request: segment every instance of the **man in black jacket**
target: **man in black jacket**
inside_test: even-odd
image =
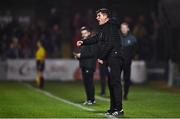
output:
[[[96,53],[97,51],[97,45],[95,44],[93,45],[81,46],[80,48],[80,52],[78,53],[74,53],[74,56],[78,59],[79,59],[81,71],[82,72],[82,76],[85,88],[85,93],[86,91],[87,100],[82,104],[87,105],[91,105],[95,103],[95,91],[93,81],[93,75],[95,70],[97,57]],[[90,37],[91,33],[89,29],[86,27],[82,27],[81,30],[82,39],[83,41],[85,40],[89,40],[88,37]]]
[[[89,40],[79,41],[77,41],[77,46],[85,45],[96,44],[98,45],[98,62],[102,64],[104,63],[102,62],[107,62],[108,72],[108,82],[110,94],[110,109],[105,113],[108,115],[112,115],[116,116],[123,115],[122,98],[122,88],[120,76],[121,76],[122,64],[122,57],[120,39],[119,28],[119,24],[113,19],[111,19],[110,13],[108,9],[102,8],[103,9],[99,9],[96,13],[97,17],[96,18],[99,24],[99,28],[100,27],[98,34],[93,37],[89,38]]]
[[[126,100],[127,100],[128,92],[129,92],[129,88],[131,84],[130,78],[131,70],[131,64],[132,60],[135,56],[136,50],[136,45],[137,41],[135,37],[130,33],[129,25],[127,23],[123,22],[121,25],[121,30],[120,28],[121,34],[120,32],[121,36],[121,41],[123,53],[124,62],[123,63],[123,78],[124,82],[123,99]]]

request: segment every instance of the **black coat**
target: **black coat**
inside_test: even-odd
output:
[[[106,60],[105,61],[112,57],[121,58],[122,56],[121,43],[119,31],[119,25],[116,20],[110,19],[112,20],[110,20],[106,23],[100,26],[99,32],[94,36],[90,38],[90,40],[83,41],[83,45],[88,45],[97,43],[98,47],[98,58],[102,60]]]
[[[82,68],[86,68],[90,69],[94,71],[96,67],[97,53],[97,45],[95,44],[93,45],[82,46],[81,45],[80,50],[81,55],[79,59],[81,69]]]
[[[137,51],[137,41],[135,37],[130,33],[129,32],[126,36],[122,35],[121,36],[122,51],[124,60],[127,61],[131,61],[134,57]]]

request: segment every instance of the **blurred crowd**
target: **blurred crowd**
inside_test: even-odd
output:
[[[3,55],[3,57],[15,59],[16,58],[33,58],[36,50],[36,43],[38,40],[42,40],[46,49],[48,53],[48,57],[51,58],[60,57],[60,49],[62,45],[61,43],[63,42],[61,30],[60,25],[60,18],[56,11],[56,9],[52,9],[47,19],[42,20],[37,17],[28,17],[25,19],[21,19],[17,17],[13,17],[10,13],[6,13],[5,17],[1,17],[0,31],[1,47],[1,52]]]
[[[69,22],[69,28],[65,28],[62,21],[63,17],[60,12],[57,8],[51,8],[48,15],[42,18],[38,18],[38,16],[33,16],[19,17],[11,15],[11,11],[7,11],[3,14],[0,14],[0,50],[1,58],[9,58],[13,59],[20,58],[34,58],[34,54],[36,49],[36,44],[37,40],[42,40],[46,49],[47,53],[47,58],[72,58],[72,52],[76,46],[76,41],[81,39],[80,31],[79,28],[85,25],[91,28],[95,33],[97,26],[95,12],[92,8],[86,11],[79,12],[73,13]],[[161,26],[157,17],[155,13],[153,12],[146,16],[140,14],[136,16],[123,16],[116,11],[112,15],[118,18],[119,22],[125,21],[130,25],[131,31],[134,34],[138,41],[138,47],[137,58],[147,60],[154,60],[158,59],[159,50],[161,43],[159,39],[159,33]],[[69,38],[64,36],[65,32],[64,29],[68,29]]]

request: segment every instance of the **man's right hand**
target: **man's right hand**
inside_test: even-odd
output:
[[[77,41],[76,45],[79,47],[80,46],[83,44],[83,41]]]
[[[98,63],[103,64],[104,63],[103,60],[99,59],[97,59]]]

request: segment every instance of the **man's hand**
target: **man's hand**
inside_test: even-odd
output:
[[[80,58],[81,54],[82,53],[78,53],[76,54],[77,58]]]
[[[74,53],[73,51],[73,54],[76,59],[79,58],[80,58],[81,54],[82,53]]]
[[[76,45],[79,47],[80,46],[83,44],[83,41],[77,41]]]
[[[103,64],[104,63],[103,60],[99,59],[97,59],[98,61],[98,63]]]

